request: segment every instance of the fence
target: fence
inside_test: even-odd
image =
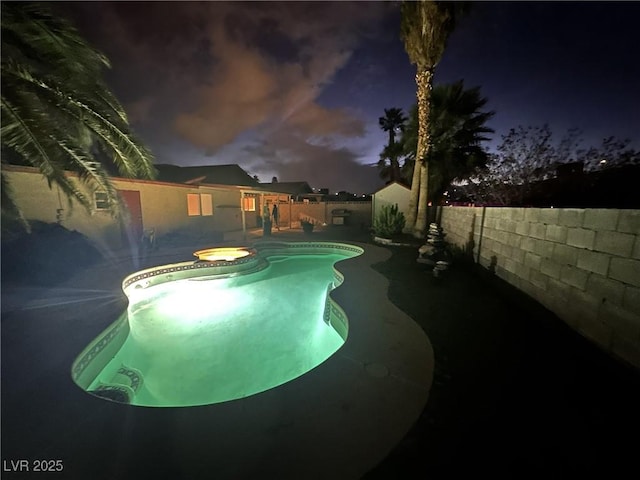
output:
[[[576,330],[613,354],[640,368],[640,210],[592,209],[440,207],[438,217],[449,241],[463,249],[481,265],[534,298],[569,324]]]
[[[308,219],[317,224],[340,224],[337,219],[339,215],[335,215],[331,212],[345,210],[349,212],[348,216],[344,217],[344,225],[358,226],[364,229],[371,227],[371,202],[293,202],[287,203],[282,201],[279,205],[279,225],[284,226],[299,227],[301,218]]]

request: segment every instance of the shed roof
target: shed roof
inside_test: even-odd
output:
[[[404,188],[408,190],[411,188],[403,183],[396,181],[389,183],[383,187],[379,189],[373,194],[378,193],[395,185],[397,185]]]

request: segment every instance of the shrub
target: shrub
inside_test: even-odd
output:
[[[382,207],[380,212],[375,219],[373,227],[375,234],[380,237],[389,238],[402,232],[405,224],[405,218],[403,213],[399,212],[398,205],[386,205]]]
[[[56,223],[51,224],[30,220],[31,234],[24,231],[17,233],[11,237],[3,236],[1,244],[1,265],[2,283],[12,283],[56,286],[81,270],[94,265],[99,261],[103,259],[102,255],[95,247],[88,238],[76,231],[71,231]]]

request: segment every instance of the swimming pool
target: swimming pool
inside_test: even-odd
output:
[[[348,323],[343,311],[330,297],[330,291],[342,283],[342,275],[333,267],[337,262],[362,254],[362,249],[352,245],[325,242],[311,243],[268,242],[253,249],[242,249],[242,253],[200,251],[195,253],[200,260],[157,267],[130,275],[122,283],[129,300],[127,311],[80,354],[72,369],[73,379],[85,390],[100,397],[141,406],[191,406],[218,403],[250,396],[293,380],[319,365],[336,352],[344,343],[348,334]],[[203,263],[202,258],[214,258]]]

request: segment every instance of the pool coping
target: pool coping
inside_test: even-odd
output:
[[[199,407],[155,408],[126,406],[90,396],[72,383],[69,366],[82,349],[114,320],[112,315],[123,304],[115,302],[93,312],[88,320],[79,312],[70,316],[68,309],[26,312],[25,325],[11,324],[10,340],[18,343],[25,327],[30,331],[23,345],[28,351],[40,347],[40,355],[28,361],[29,384],[9,393],[7,402],[3,401],[3,409],[22,407],[3,420],[3,458],[60,458],[66,463],[65,478],[128,478],[155,472],[158,478],[256,478],[358,478],[379,463],[406,434],[425,407],[433,375],[433,350],[423,330],[387,299],[388,280],[370,267],[389,258],[391,253],[382,247],[356,242],[318,242],[351,244],[363,248],[364,254],[336,263],[345,281],[330,294],[349,318],[349,337],[339,351],[307,374],[272,390],[239,400]],[[117,269],[97,276],[94,271],[66,282],[69,289],[80,284],[85,288],[115,280],[117,290],[123,277],[113,278]],[[43,348],[56,340],[60,348]],[[38,419],[29,418],[35,408]],[[23,350],[14,344],[11,349]]]

